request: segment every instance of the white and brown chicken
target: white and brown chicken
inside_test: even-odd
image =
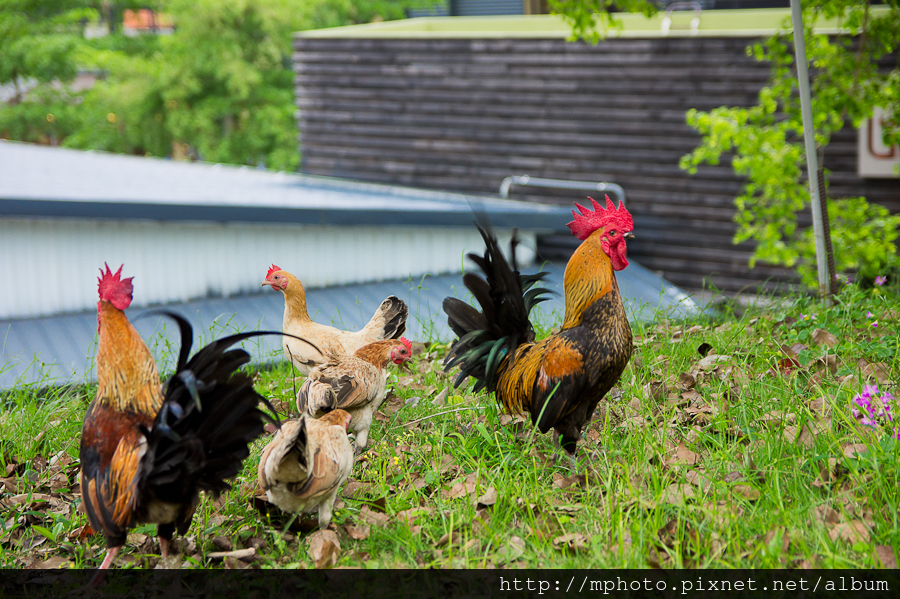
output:
[[[352,417],[345,410],[335,410],[318,419],[303,417],[284,423],[264,450],[258,468],[258,480],[269,501],[285,511],[295,513],[305,513],[317,510],[319,529],[327,528],[332,518],[332,511],[338,491],[348,478],[355,460],[353,450],[346,431]]]
[[[313,369],[297,394],[297,406],[300,413],[314,417],[339,409],[349,412],[352,418],[348,429],[355,433],[357,452],[365,447],[374,414],[386,396],[387,366],[390,362],[399,365],[411,358],[411,342],[402,337],[398,340],[390,339],[369,344],[359,349],[351,356],[333,356],[328,362]]]
[[[365,326],[358,331],[347,331],[314,322],[308,314],[305,290],[300,279],[272,264],[261,286],[269,286],[283,293],[285,302],[283,322],[283,332],[289,335],[284,337],[283,346],[285,355],[303,375],[308,375],[313,368],[328,361],[330,357],[336,355],[343,356],[350,355],[367,344],[388,339],[397,339],[404,333],[408,309],[403,301],[392,295],[385,299]]]

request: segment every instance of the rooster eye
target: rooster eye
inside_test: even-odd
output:
[[[611,237],[614,237],[616,235],[616,231],[612,231],[610,234]]]

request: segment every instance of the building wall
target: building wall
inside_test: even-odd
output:
[[[310,288],[462,271],[465,252],[483,249],[483,241],[475,228],[386,227],[334,227],[64,219],[34,219],[1,217],[0,222],[0,318],[17,318],[93,309],[97,303],[97,271],[106,261],[113,270],[124,263],[123,276],[135,276],[135,307],[214,296],[228,296],[257,292],[272,262],[297,276]],[[534,259],[534,233],[521,231],[522,245],[517,257],[525,264]],[[510,230],[496,231],[504,247],[509,242]]]
[[[724,105],[751,106],[769,76],[769,67],[745,55],[751,39],[728,37],[609,39],[595,46],[550,39],[356,39],[298,37],[295,41],[296,91],[302,143],[302,170],[307,173],[454,191],[496,194],[504,177],[519,174],[572,180],[611,181],[625,186],[638,237],[629,247],[632,257],[681,287],[700,288],[708,278],[717,288],[734,291],[793,280],[789,270],[773,267],[748,268],[751,245],[733,245],[734,198],[742,187],[727,158],[718,166],[704,166],[694,177],[678,168],[678,160],[697,146],[700,137],[684,123],[687,108],[707,110]],[[856,132],[848,128],[836,136],[826,152],[825,167],[833,171],[830,197],[862,195],[900,212],[900,183],[896,180],[861,179],[856,174]],[[583,193],[514,188],[510,197],[567,204],[583,197]],[[550,238],[544,247],[548,255],[563,255],[569,238]]]

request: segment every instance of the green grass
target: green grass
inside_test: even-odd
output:
[[[579,462],[574,472],[550,436],[536,433],[529,420],[503,415],[491,397],[471,392],[471,381],[447,393],[441,406],[433,402],[454,380],[440,368],[447,344],[432,344],[389,380],[392,391],[370,436],[370,447],[358,462],[334,516],[340,547],[336,565],[366,567],[461,567],[620,568],[661,567],[772,568],[812,564],[822,567],[879,567],[900,543],[900,449],[889,433],[859,425],[851,414],[852,400],[870,382],[896,395],[899,305],[896,287],[860,290],[850,284],[830,310],[808,297],[789,298],[770,307],[703,315],[689,321],[634,323],[636,351],[616,390],[600,404],[579,446]],[[76,474],[81,420],[95,388],[21,388],[7,394],[0,422],[0,478],[0,565],[13,568],[53,559],[56,565],[97,566],[105,548],[101,536],[77,537],[87,518],[77,509]],[[264,516],[255,507],[257,461],[267,439],[260,439],[231,491],[217,501],[204,497],[181,549],[185,567],[312,567],[310,521],[299,524],[284,515]],[[260,371],[257,388],[277,405],[282,417],[292,416],[297,374],[284,364]],[[117,567],[147,567],[157,562],[153,525],[137,527],[117,562]],[[246,560],[208,558],[210,552],[255,547],[256,555]],[[538,329],[543,336],[555,322],[550,316]]]

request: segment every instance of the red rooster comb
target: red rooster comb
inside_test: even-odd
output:
[[[281,268],[273,264],[270,267],[267,272],[266,277],[267,278],[274,272],[281,270],[283,270]]]
[[[631,232],[634,227],[631,215],[621,202],[617,209],[608,196],[605,197],[607,205],[605,209],[595,200],[589,197],[593,205],[593,211],[576,203],[581,215],[574,210],[572,211],[574,220],[567,224],[574,236],[583,241],[595,231],[601,227],[606,229],[613,228],[619,229],[623,232]]]
[[[407,338],[403,337],[402,336],[399,340],[405,345],[407,349],[410,354],[412,353],[411,347],[411,343]]]
[[[106,271],[100,270],[101,275],[98,279],[98,290],[100,300],[110,301],[118,310],[124,310],[129,307],[132,300],[133,287],[132,283],[133,277],[121,279],[121,273],[123,265],[113,274],[108,266],[105,262]]]

